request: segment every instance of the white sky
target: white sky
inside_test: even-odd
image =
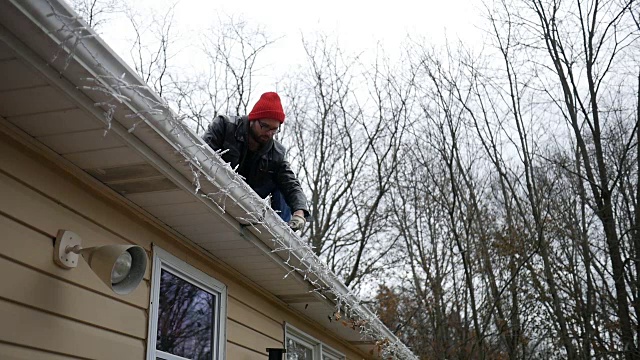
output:
[[[478,12],[476,8],[481,4],[479,0],[474,7],[472,0],[412,0],[373,1],[351,0],[325,0],[315,1],[293,0],[270,1],[250,0],[178,0],[176,10],[180,20],[204,27],[219,13],[240,15],[247,19],[263,24],[274,33],[290,34],[296,37],[300,30],[307,31],[318,29],[334,31],[349,40],[395,39],[401,38],[408,31],[429,35],[442,34],[445,29],[467,35],[474,30],[468,26]],[[153,1],[153,4],[172,3],[172,0]]]
[[[413,0],[372,1],[328,0],[313,1],[295,0],[270,1],[249,0],[129,0],[129,6],[136,8],[142,14],[148,13],[148,8],[164,15],[168,6],[175,3],[175,21],[180,43],[179,47],[198,46],[199,36],[219,18],[232,15],[262,26],[271,39],[280,39],[261,55],[263,71],[282,72],[303,59],[301,33],[310,34],[321,32],[338,38],[342,49],[348,53],[358,53],[374,48],[377,40],[383,44],[386,52],[391,55],[408,33],[417,38],[423,38],[435,45],[442,45],[447,38],[451,41],[461,38],[464,42],[469,44],[481,42],[481,33],[475,26],[481,22],[482,0]],[[130,61],[129,50],[132,34],[125,30],[127,24],[114,21],[100,31],[107,42],[125,61]],[[187,64],[194,66],[193,51],[180,51],[173,64]],[[262,77],[256,91],[258,97],[260,92],[273,89],[276,81],[267,75]]]

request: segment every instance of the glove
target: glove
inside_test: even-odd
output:
[[[301,231],[303,230],[306,223],[306,221],[304,217],[297,215],[293,214],[288,224],[294,231]]]

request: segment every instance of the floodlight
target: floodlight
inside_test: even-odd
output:
[[[82,248],[80,235],[68,230],[59,230],[56,238],[53,257],[56,264],[66,269],[76,268],[81,254],[92,270],[111,290],[120,295],[128,294],[136,288],[142,280],[147,266],[147,256],[145,251],[142,247],[134,245],[108,245],[96,247]]]

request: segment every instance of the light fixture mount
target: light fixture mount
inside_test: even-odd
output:
[[[72,231],[59,229],[55,242],[54,255],[54,262],[64,268],[69,269],[77,267],[79,260],[79,254],[69,250],[81,248],[81,237]]]

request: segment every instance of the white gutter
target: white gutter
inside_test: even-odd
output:
[[[177,132],[176,125],[162,116],[147,114],[144,122],[168,143],[185,156],[197,170],[221,189],[230,189],[229,196],[246,214],[235,214],[236,219],[249,214],[264,213],[263,224],[273,238],[281,240],[299,262],[308,266],[313,272],[307,275],[308,281],[317,281],[324,287],[332,289],[335,296],[349,302],[354,308],[350,310],[363,316],[370,322],[369,326],[383,336],[399,345],[394,350],[400,359],[418,359],[367,307],[360,305],[358,299],[351,295],[348,289],[334,274],[327,270],[323,263],[273,211],[264,211],[264,202],[241,179],[222,159],[203,143],[201,139],[186,127]],[[135,89],[121,88],[119,92],[130,100],[122,104],[129,107],[134,111],[143,112],[149,110],[149,100],[158,104],[163,102],[100,38],[85,31],[86,35],[73,50],[73,60],[78,63],[87,71],[94,74],[96,79],[103,77],[111,78],[116,75],[123,76]],[[77,20],[77,14],[64,3],[57,0],[9,0],[12,4],[44,31],[58,45],[74,43],[77,36],[64,28],[75,29],[85,26]],[[185,189],[194,190],[194,186],[176,169],[166,164],[165,160],[146,146],[137,138],[128,132],[127,127],[118,123],[112,123],[112,129],[125,140],[138,149],[146,149],[145,157],[160,167],[161,171]],[[263,233],[252,231],[262,242],[251,241],[268,255],[282,264],[284,260],[276,255],[264,241],[270,241],[270,237]],[[101,113],[93,108],[93,113],[99,119],[103,118]],[[41,70],[49,73],[49,77],[56,73],[50,68]],[[101,80],[103,86],[111,88],[111,84]],[[239,222],[235,224],[231,223],[236,229],[240,229]],[[211,169],[225,169],[225,171],[211,171]],[[58,15],[53,17],[53,8]],[[65,87],[73,87],[66,83]]]

